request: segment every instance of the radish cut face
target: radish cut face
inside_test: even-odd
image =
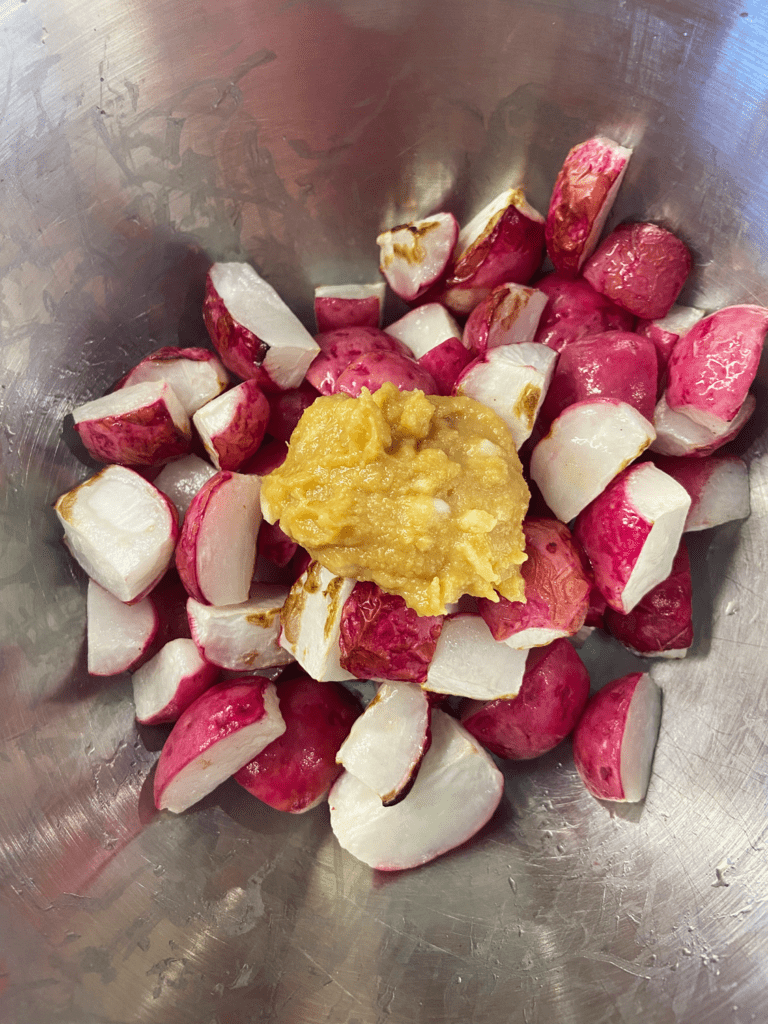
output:
[[[169,498],[176,508],[182,521],[193,498],[206,482],[216,474],[216,470],[208,462],[196,455],[190,454],[165,465],[154,481],[154,486]]]
[[[210,351],[200,348],[182,348],[164,347],[144,359],[119,382],[119,388],[150,381],[164,381],[169,384],[178,398],[189,418],[202,406],[216,397],[226,388],[229,378],[223,365]]]
[[[661,691],[648,674],[643,674],[635,687],[627,714],[621,746],[620,769],[624,800],[628,802],[637,802],[645,797],[650,779],[653,758],[661,720]]]
[[[441,277],[451,257],[458,238],[458,223],[451,213],[437,213],[431,217],[397,226],[379,235],[376,240],[380,250],[380,269],[395,294],[407,301],[413,301]]]
[[[313,562],[293,585],[281,613],[281,645],[292,655],[312,678],[317,680],[344,681],[356,677],[341,667],[339,642],[341,618],[344,606],[355,585],[355,580],[335,576],[317,562]]]
[[[477,355],[483,355],[489,350],[500,346],[533,342],[541,315],[547,301],[547,295],[533,288],[513,283],[507,283],[499,286],[474,308],[466,323],[462,339],[465,346]]]
[[[219,670],[204,659],[191,639],[178,638],[167,642],[154,657],[134,673],[132,679],[137,721],[143,724],[152,725],[174,722],[195,700],[213,684],[219,674]]]
[[[160,621],[155,605],[149,597],[130,605],[122,602],[92,580],[89,580],[87,592],[87,664],[89,673],[98,676],[109,676],[132,670],[147,653],[158,632]]]
[[[754,412],[757,403],[753,394],[748,394],[736,417],[723,427],[714,431],[696,422],[684,413],[670,408],[664,394],[657,404],[654,415],[654,425],[656,432],[656,437],[650,447],[652,451],[663,455],[705,457],[724,445],[738,434]]]
[[[522,684],[526,661],[527,651],[517,650],[495,641],[483,619],[478,614],[462,613],[446,619],[423,688],[432,692],[485,700],[516,696]]]
[[[457,322],[440,302],[427,303],[412,310],[387,328],[385,332],[407,346],[414,358],[419,359],[449,339],[462,339],[462,331]]]
[[[468,840],[488,822],[502,798],[504,778],[490,757],[459,723],[436,708],[432,713],[432,743],[424,758],[412,789],[404,799],[394,806],[383,806],[378,795],[348,772],[343,773],[329,793],[331,826],[342,848],[373,868],[386,871],[402,870],[423,864]]]
[[[685,532],[705,530],[731,521],[747,518],[750,514],[749,475],[747,465],[735,455],[713,456],[700,459],[680,458],[657,456],[653,460],[659,469],[671,476],[685,488],[691,498],[691,504],[684,528]]]
[[[192,638],[207,661],[226,669],[237,671],[248,671],[253,669],[284,665],[293,661],[293,656],[279,645],[280,611],[288,595],[288,587],[256,584],[251,589],[249,600],[241,604],[215,607],[203,604],[191,597],[186,604]]]
[[[218,469],[237,470],[245,461],[256,453],[262,442],[270,415],[270,404],[255,380],[247,380],[211,401],[193,415],[193,422],[211,460]]]

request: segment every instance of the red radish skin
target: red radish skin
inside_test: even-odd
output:
[[[545,235],[548,254],[559,272],[575,275],[594,250],[625,173],[632,150],[622,147],[606,137],[596,137],[581,143],[570,150],[555,182],[546,222]]]
[[[281,568],[286,567],[296,553],[298,545],[282,531],[278,523],[272,524],[262,521],[259,531],[257,545],[257,554]]]
[[[171,724],[215,682],[220,673],[218,668],[204,659],[191,639],[179,638],[170,641],[149,661],[135,672],[132,679],[137,722],[144,725]]]
[[[286,726],[279,709],[278,698],[273,684],[263,677],[252,676],[213,685],[185,710],[175,724],[162,750],[157,764],[154,782],[154,798],[157,809],[181,813],[197,802],[238,771],[285,731]]]
[[[343,769],[336,762],[336,754],[362,710],[359,701],[342,686],[334,682],[317,682],[306,676],[279,682],[277,688],[280,710],[286,724],[285,732],[234,775],[235,780],[252,795],[276,810],[297,814],[306,812],[322,802]]]
[[[646,673],[635,672],[612,681],[591,697],[574,731],[573,742],[574,761],[578,772],[589,792],[597,798],[612,801],[637,802],[645,798],[661,716],[661,692]]]
[[[657,467],[672,477],[685,488],[691,498],[691,504],[684,528],[685,532],[698,531],[711,528],[731,521],[748,518],[750,511],[749,474],[746,462],[734,455],[714,456],[698,459],[654,455],[653,460]]]
[[[165,465],[153,482],[155,487],[159,489],[176,507],[181,522],[193,498],[203,485],[216,473],[216,469],[208,462],[196,455],[190,454]]]
[[[637,326],[637,333],[649,338],[656,347],[660,372],[665,369],[675,345],[680,337],[704,317],[704,310],[691,307],[673,305],[666,317],[656,320],[640,321]]]
[[[318,333],[349,327],[380,327],[386,287],[383,281],[359,285],[319,286],[315,288],[314,308]]]
[[[456,245],[459,233],[458,223],[451,213],[438,213],[427,218],[399,225],[380,234],[376,240],[380,250],[380,270],[395,294],[406,301],[414,301],[442,277]]]
[[[247,380],[207,404],[193,415],[193,422],[211,460],[218,469],[235,471],[258,451],[265,434],[270,413],[270,404],[255,380]]]
[[[583,268],[583,276],[595,289],[632,314],[646,320],[660,319],[667,315],[678,296],[692,268],[692,256],[683,242],[670,232],[656,224],[644,222],[620,225],[604,240]]]
[[[722,428],[713,431],[695,422],[683,413],[670,409],[664,394],[657,404],[653,421],[657,436],[650,447],[652,452],[663,455],[699,458],[707,457],[732,440],[737,436],[753,414],[756,404],[755,396],[749,393],[735,418]]]
[[[267,345],[251,331],[233,318],[213,283],[209,275],[207,279],[203,311],[204,322],[210,337],[225,366],[232,372],[244,379],[257,378],[267,350]]]
[[[355,327],[337,330],[316,336],[316,341],[320,350],[307,371],[306,381],[322,395],[328,395],[336,392],[338,378],[349,365],[365,354],[375,352],[383,352],[396,353],[408,359],[411,354],[408,347],[389,334],[374,328]]]
[[[462,339],[464,346],[478,356],[482,356],[490,349],[504,345],[533,342],[539,320],[547,301],[547,295],[532,288],[507,282],[495,288],[473,310],[466,323]]]
[[[336,393],[344,393],[357,398],[365,387],[374,394],[385,382],[391,382],[401,391],[422,390],[425,394],[434,395],[439,393],[436,383],[429,373],[411,358],[401,356],[395,353],[372,351],[361,356],[347,366],[337,379],[335,389]]]
[[[537,279],[533,286],[548,296],[548,301],[541,316],[534,341],[548,346],[559,353],[571,343],[592,335],[609,331],[633,332],[637,318],[599,293],[585,280],[554,272]]]
[[[279,440],[272,440],[263,445],[256,454],[240,466],[240,473],[260,476],[264,476],[276,469],[283,464],[287,455],[288,447],[287,442]]]
[[[166,381],[173,389],[189,417],[207,402],[218,396],[230,382],[227,372],[218,358],[207,349],[195,348],[164,347],[147,356],[115,385],[115,389],[149,381]]]
[[[472,360],[472,355],[458,338],[450,338],[426,353],[417,360],[418,366],[434,380],[438,395],[448,396],[453,395],[459,379],[463,371]]]
[[[403,344],[414,358],[419,359],[449,340],[460,340],[462,336],[462,329],[444,306],[436,302],[430,302],[415,308],[387,328],[385,332]]]
[[[131,605],[122,602],[92,580],[89,580],[86,603],[87,643],[87,666],[89,674],[97,676],[110,676],[134,670],[148,657],[160,627],[160,618],[152,598],[148,597]]]
[[[571,643],[564,639],[558,639],[546,647],[533,650],[528,655],[522,685],[517,696],[511,700],[497,700],[484,703],[473,702],[462,712],[462,725],[492,753],[506,759],[525,760],[537,757],[553,749],[572,732],[582,713],[589,697],[590,684],[589,673]]]
[[[303,413],[313,402],[319,393],[312,385],[305,381],[298,387],[269,396],[269,416],[265,432],[273,438],[281,441],[288,442]]]

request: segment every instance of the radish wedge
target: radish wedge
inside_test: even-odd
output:
[[[208,462],[196,455],[190,454],[165,465],[153,482],[155,487],[168,497],[175,506],[181,522],[193,498],[206,482],[217,473],[215,468]]]
[[[422,294],[442,276],[454,250],[459,234],[457,221],[451,213],[438,213],[428,218],[397,226],[380,234],[376,240],[380,250],[380,269],[395,294],[407,301],[412,301]]]
[[[193,421],[207,452],[216,468],[226,470],[238,470],[243,463],[257,452],[264,437],[270,413],[270,404],[255,380],[247,380],[208,403],[194,414]]]
[[[415,308],[387,328],[385,333],[393,337],[406,346],[415,359],[419,359],[449,339],[461,339],[462,331],[457,322],[440,303],[432,302]]]
[[[555,272],[536,279],[534,286],[548,296],[548,301],[540,319],[534,342],[545,344],[559,352],[576,340],[607,331],[633,331],[637,318],[599,293],[586,280]]]
[[[286,730],[274,685],[263,677],[254,676],[213,685],[185,710],[175,724],[160,754],[154,780],[154,798],[157,809],[181,813],[211,792],[221,783],[238,771]]]
[[[341,667],[339,642],[341,617],[344,605],[355,585],[355,580],[335,576],[317,562],[312,562],[308,568],[295,582],[284,604],[281,616],[281,646],[289,652],[312,678],[322,681],[330,680],[342,681],[357,678]]]
[[[653,460],[657,467],[672,477],[685,488],[691,498],[691,504],[685,524],[684,532],[698,531],[711,528],[728,522],[747,518],[750,514],[749,471],[744,461],[734,455],[719,456],[715,455],[700,459],[666,457],[656,455]]]
[[[190,418],[200,407],[220,395],[229,383],[227,372],[217,357],[207,349],[165,347],[154,352],[145,358],[118,383],[117,387],[122,388],[149,381],[165,381],[170,385]]]
[[[522,683],[527,653],[496,642],[479,614],[461,613],[446,619],[423,688],[428,691],[483,700],[516,696]]]
[[[87,665],[89,674],[97,676],[109,676],[132,670],[146,657],[159,631],[160,619],[156,608],[151,598],[145,598],[131,605],[123,603],[91,579],[88,584],[86,605],[87,637]]]
[[[314,309],[318,333],[346,327],[359,326],[380,328],[381,324],[381,316],[384,303],[386,286],[383,281],[366,284],[331,285],[316,287],[314,293]]]
[[[358,859],[378,870],[393,871],[417,867],[458,846],[476,834],[492,816],[503,795],[504,777],[489,756],[459,723],[435,708],[431,720],[432,743],[424,758],[411,792],[395,806],[385,807],[376,793],[348,772],[344,773],[332,788],[328,798],[332,829],[340,845]]]
[[[685,333],[705,316],[704,310],[674,304],[665,317],[655,320],[640,321],[637,326],[637,333],[650,339],[656,348],[659,366],[660,370],[665,370],[672,352],[681,335]]]
[[[704,457],[711,454],[737,436],[755,410],[756,402],[754,395],[748,394],[737,414],[729,423],[714,431],[696,422],[684,413],[671,409],[667,403],[666,396],[662,395],[655,409],[653,422],[657,437],[650,446],[651,452],[672,456]]]
[[[193,598],[188,598],[187,607],[191,635],[205,659],[213,664],[229,670],[244,671],[287,664],[293,661],[293,656],[279,645],[280,611],[288,595],[288,587],[256,584],[251,588],[249,600],[240,604],[216,607],[200,603]]]
[[[462,339],[464,346],[476,355],[482,356],[490,349],[505,345],[533,342],[541,314],[547,302],[547,295],[533,288],[513,283],[505,283],[497,287],[474,308],[466,323]]]
[[[191,639],[179,638],[167,642],[154,657],[134,673],[132,679],[137,721],[145,725],[154,725],[174,722],[180,717],[181,713],[214,683],[219,673],[219,669],[204,659]]]

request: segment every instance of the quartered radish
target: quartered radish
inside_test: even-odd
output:
[[[650,339],[656,347],[660,371],[665,369],[672,351],[680,336],[684,334],[700,320],[704,317],[705,313],[702,309],[674,304],[666,316],[656,320],[640,321],[636,329],[638,333]]]
[[[684,527],[685,532],[698,531],[711,528],[728,522],[748,518],[750,510],[749,471],[743,460],[734,455],[715,455],[700,459],[678,458],[655,455],[653,460],[659,469],[671,476],[685,488],[691,498],[691,504]]]
[[[295,582],[284,604],[281,616],[281,644],[313,679],[342,681],[356,677],[340,666],[340,627],[343,608],[355,585],[355,580],[335,576],[317,562],[311,562],[309,567]]]
[[[279,643],[280,625],[280,611],[288,595],[289,587],[263,584],[253,584],[249,599],[243,603],[217,607],[200,603],[193,598],[188,598],[187,607],[191,635],[205,659],[213,664],[229,670],[244,671],[288,664],[294,659]]]
[[[365,284],[328,285],[316,287],[314,291],[314,309],[318,333],[353,326],[361,326],[380,327],[386,287],[384,281]]]
[[[482,700],[516,696],[522,683],[527,651],[515,650],[505,644],[497,643],[480,614],[461,613],[446,619],[423,687],[428,691]]]
[[[427,218],[399,225],[380,234],[376,240],[380,250],[380,269],[395,294],[407,301],[414,301],[442,276],[455,248],[459,232],[457,221],[451,213],[437,213]]]
[[[265,434],[270,413],[270,406],[257,381],[249,379],[206,404],[193,415],[193,423],[213,464],[220,470],[236,470],[259,449]]]
[[[306,373],[306,381],[322,395],[328,395],[336,392],[338,378],[350,364],[355,362],[360,356],[375,352],[394,353],[408,359],[411,355],[410,349],[396,338],[376,328],[366,327],[350,327],[319,334],[316,340],[320,350],[313,360]]]
[[[120,388],[150,381],[165,381],[170,385],[189,418],[202,406],[215,398],[226,388],[229,382],[228,374],[219,359],[211,352],[202,348],[187,348],[163,347],[146,357],[122,378],[116,387]]]
[[[97,676],[109,676],[132,670],[147,656],[159,631],[160,619],[157,609],[151,598],[145,598],[131,605],[125,604],[91,579],[88,583],[86,605],[87,643],[87,666],[89,674]]]
[[[554,272],[538,278],[533,287],[547,295],[548,301],[541,316],[534,341],[545,344],[559,352],[572,342],[591,335],[608,331],[633,331],[636,321],[635,316],[618,306],[605,296],[600,294],[585,279]]]
[[[68,548],[87,575],[121,601],[134,602],[146,596],[161,578],[171,561],[178,536],[177,515],[174,507],[160,491],[133,470],[120,466],[109,466],[57,500],[54,507],[65,533]]]
[[[450,339],[462,339],[462,329],[444,306],[436,302],[424,304],[412,310],[386,328],[386,332],[407,347],[414,358],[418,359]]]
[[[737,436],[755,410],[756,402],[754,395],[748,394],[734,419],[720,429],[712,430],[696,422],[684,413],[671,409],[667,403],[666,396],[662,395],[655,409],[653,422],[656,436],[650,447],[652,452],[671,456],[705,457],[711,454]]]
[[[166,464],[154,480],[154,485],[173,502],[179,514],[179,518],[181,523],[193,498],[206,482],[216,474],[216,469],[208,462],[197,455],[191,454]]]
[[[132,679],[134,701],[137,721],[145,725],[155,725],[175,722],[186,709],[214,683],[219,674],[219,669],[204,658],[192,640],[187,638],[177,638],[166,643],[155,656],[133,674]]]
[[[540,317],[547,301],[547,296],[534,288],[514,283],[505,283],[493,289],[473,310],[466,323],[462,338],[464,346],[478,356],[484,355],[488,350],[504,345],[533,342]]]

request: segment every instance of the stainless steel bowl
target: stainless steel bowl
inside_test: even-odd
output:
[[[330,835],[326,808],[293,818],[263,808],[230,783],[182,817],[156,815],[147,783],[160,738],[135,728],[127,678],[99,684],[84,671],[84,582],[61,548],[50,502],[88,473],[63,422],[73,404],[98,394],[151,347],[202,340],[200,305],[204,275],[211,259],[249,258],[302,315],[309,316],[312,285],[373,277],[378,228],[445,205],[464,218],[508,182],[524,181],[533,204],[544,209],[557,168],[570,145],[599,130],[637,148],[613,218],[657,217],[683,236],[697,256],[686,299],[711,308],[734,301],[766,302],[768,104],[765,97],[766,12],[760,5],[708,0],[433,0],[6,0],[0,6],[0,402],[2,406],[0,816],[0,1018],[10,1024],[251,1024],[255,1022],[550,1024],[736,1024],[765,1019],[768,869],[766,630],[766,390],[744,446],[751,464],[753,515],[746,524],[695,537],[697,644],[687,660],[653,666],[666,703],[653,780],[645,807],[617,814],[585,794],[566,747],[532,765],[511,765],[503,806],[475,842],[418,871],[379,876],[341,852]],[[597,679],[633,664],[596,641],[586,650]]]

